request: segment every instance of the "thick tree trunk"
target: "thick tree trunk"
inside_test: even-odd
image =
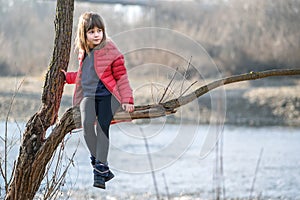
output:
[[[33,199],[40,185],[44,175],[46,166],[53,154],[59,143],[52,143],[49,146],[49,141],[43,141],[43,138],[48,128],[56,122],[64,85],[64,78],[60,70],[62,69],[66,70],[68,65],[71,46],[71,41],[73,18],[74,0],[58,0],[56,9],[55,30],[56,33],[54,49],[51,62],[47,73],[42,96],[42,105],[39,111],[33,115],[26,125],[25,133],[23,134],[23,138],[15,170],[14,176],[5,199],[8,200],[26,200]]]

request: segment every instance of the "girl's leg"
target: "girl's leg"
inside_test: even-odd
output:
[[[91,155],[93,156],[97,156],[96,155],[97,137],[96,136],[94,124],[96,120],[95,104],[95,100],[94,98],[84,97],[82,101],[81,100],[80,108],[82,124],[84,136],[86,143]]]
[[[116,111],[120,106],[119,102],[116,100],[114,96],[110,95],[109,96],[99,97],[96,98],[96,114],[98,118],[97,129],[96,127],[97,133],[97,142],[96,155],[96,159],[102,163],[107,163],[107,159],[109,147],[109,132],[110,124],[114,114]]]

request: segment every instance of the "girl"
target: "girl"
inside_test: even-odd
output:
[[[134,110],[132,90],[129,84],[123,56],[113,42],[106,37],[105,27],[102,19],[98,14],[91,12],[86,12],[80,16],[78,25],[77,34],[75,42],[76,47],[79,51],[78,57],[79,63],[79,68],[77,72],[64,72],[67,84],[76,84],[74,93],[73,104],[80,106],[81,117],[84,136],[86,143],[91,154],[91,162],[93,166],[94,180],[93,186],[105,189],[105,183],[114,177],[113,173],[109,170],[107,160],[109,145],[109,128],[115,112],[121,106],[126,112],[133,112]],[[97,120],[96,131],[94,125]]]

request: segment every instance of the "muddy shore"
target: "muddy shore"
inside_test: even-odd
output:
[[[168,117],[168,122],[173,123],[183,122],[190,123],[208,124],[214,121],[214,116],[219,116],[220,109],[214,107],[215,101],[221,104],[222,115],[225,115],[225,123],[235,125],[264,126],[268,125],[277,126],[300,126],[300,80],[296,78],[273,78],[271,79],[259,80],[248,82],[237,83],[225,86],[221,90],[223,91],[222,95],[216,95],[206,94],[198,99],[198,103],[195,108],[195,103],[181,107],[185,112],[178,112],[175,115]],[[44,80],[40,77],[26,77],[25,79],[21,77],[2,77],[0,89],[0,120],[4,122],[9,111],[9,121],[21,121],[26,122],[39,108],[41,104],[41,95]],[[66,86],[61,104],[60,115],[71,106],[73,86]],[[137,106],[151,101],[151,94],[148,98],[137,93],[135,96]],[[13,102],[10,113],[9,109],[13,98]],[[21,85],[19,89],[16,88]]]

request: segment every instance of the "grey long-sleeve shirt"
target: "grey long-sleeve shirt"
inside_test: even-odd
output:
[[[82,83],[83,93],[84,97],[89,97],[106,96],[111,94],[109,91],[101,81],[96,73],[94,66],[94,51],[93,49],[90,53],[90,54],[85,55],[82,66],[82,76],[81,85]]]

